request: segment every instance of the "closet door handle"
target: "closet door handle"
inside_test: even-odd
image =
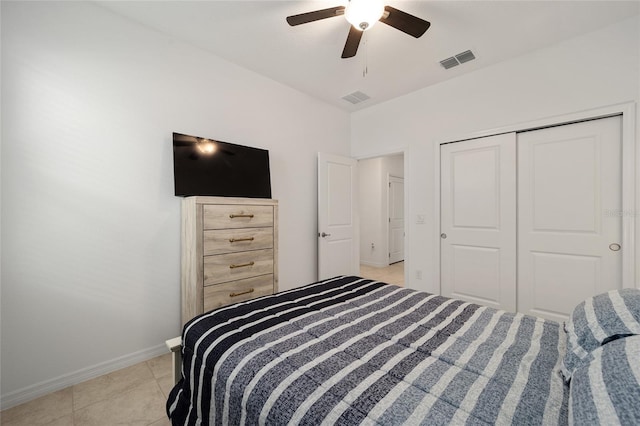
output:
[[[445,239],[447,238],[447,234],[445,233],[441,233],[441,239]]]
[[[621,245],[617,243],[613,243],[609,245],[609,249],[612,251],[619,251],[621,249]]]

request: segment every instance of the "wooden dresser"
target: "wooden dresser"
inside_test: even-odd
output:
[[[184,198],[182,206],[182,274],[181,278],[182,300],[182,324],[199,314],[229,304],[275,293],[278,287],[277,246],[278,224],[278,200],[264,199],[196,196]]]

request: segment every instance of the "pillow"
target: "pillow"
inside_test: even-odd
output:
[[[582,425],[610,425],[614,424],[627,425],[640,425],[640,336],[632,336],[613,341],[596,349],[584,359],[583,363],[574,371],[569,393],[569,424]]]
[[[566,381],[570,380],[573,372],[590,353],[602,345],[622,337],[640,334],[640,290],[635,289],[614,290],[588,298],[576,307],[565,326],[565,330],[567,334],[567,350],[561,370]]]

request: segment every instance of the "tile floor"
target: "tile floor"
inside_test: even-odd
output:
[[[171,355],[167,354],[67,388],[0,412],[0,425],[5,426],[38,426],[42,425],[59,426],[111,426],[116,425],[149,426],[169,426],[170,423],[165,413],[165,403],[172,384],[172,376]]]
[[[172,385],[171,355],[167,354],[67,388],[0,412],[0,425],[5,426],[110,426],[114,425],[149,426],[170,426],[165,413],[165,403]],[[383,268],[361,265],[360,275],[364,277],[402,286],[404,285],[404,262],[399,262]]]
[[[390,284],[394,284],[400,286],[404,286],[404,262],[402,261],[382,268],[374,267],[361,264],[360,267],[360,273],[361,277],[382,281]]]

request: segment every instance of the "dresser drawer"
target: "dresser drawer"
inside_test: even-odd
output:
[[[268,249],[245,252],[225,254],[204,257],[204,285],[206,286],[262,275],[273,273],[273,249]]]
[[[273,248],[273,228],[252,228],[208,230],[204,231],[203,250],[205,256],[244,251]]]
[[[233,205],[203,205],[203,225],[204,229],[226,229],[237,228],[260,227],[269,227],[273,226],[273,206]]]
[[[204,312],[233,303],[252,299],[261,296],[273,294],[274,288],[273,282],[275,277],[271,274],[216,285],[205,287],[204,292]]]

